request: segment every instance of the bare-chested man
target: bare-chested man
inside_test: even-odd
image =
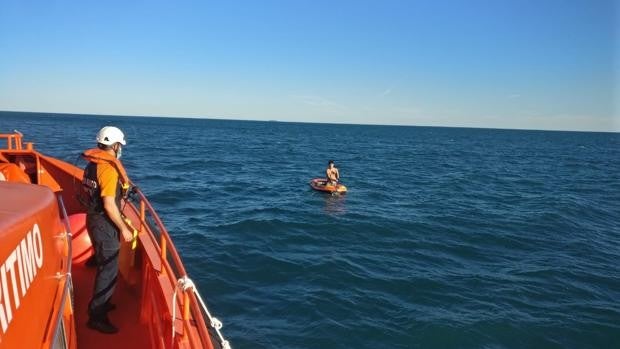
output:
[[[328,181],[326,184],[331,185],[337,185],[339,178],[339,172],[337,168],[335,167],[334,162],[333,160],[329,160],[328,164],[328,168],[326,170],[326,174]]]

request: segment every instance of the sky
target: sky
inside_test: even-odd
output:
[[[0,0],[0,110],[121,115],[165,116],[317,122],[601,131],[620,131],[620,59],[620,7],[617,1],[595,0],[465,0],[443,1],[388,0],[136,1],[58,1]]]

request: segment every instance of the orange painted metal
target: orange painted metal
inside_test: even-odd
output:
[[[46,187],[6,182],[0,182],[0,240],[0,261],[2,265],[0,271],[0,346],[4,348],[30,348],[50,346],[54,339],[56,324],[54,315],[63,311],[62,291],[65,286],[69,266],[66,246],[67,242],[65,227],[61,223],[56,197],[52,191]]]
[[[60,326],[59,319],[63,325],[65,340],[69,348],[209,348],[213,347],[202,310],[191,290],[177,290],[176,304],[172,304],[178,279],[187,275],[183,263],[166,228],[142,192],[137,189],[133,200],[122,200],[123,214],[140,230],[134,260],[123,261],[119,267],[128,271],[131,277],[121,276],[113,299],[118,308],[110,314],[112,321],[120,326],[120,332],[114,335],[102,335],[86,327],[88,301],[93,285],[94,270],[85,268],[83,264],[92,251],[84,223],[84,208],[76,199],[81,188],[82,170],[63,161],[40,154],[30,143],[23,147],[21,134],[0,135],[0,141],[6,138],[6,147],[0,149],[0,162],[13,162],[17,159],[26,159],[30,167],[26,171],[34,184],[23,184],[0,182],[0,204],[13,207],[13,218],[7,219],[0,214],[0,261],[10,256],[37,219],[41,220],[40,228],[44,249],[44,262],[18,309],[12,302],[13,318],[7,332],[0,332],[0,348],[50,347]],[[75,235],[71,247],[67,250],[67,239],[61,237],[65,229],[60,220],[61,216],[53,192],[63,197],[71,228]],[[72,309],[69,294],[63,295],[71,283],[67,273],[71,258],[74,269],[73,286],[75,293],[75,309]],[[0,305],[8,298],[13,302],[11,281],[7,281],[8,288],[3,288],[2,270],[0,270]],[[14,205],[14,200],[26,200],[23,205]],[[173,306],[177,309],[177,318],[172,320]],[[33,331],[42,331],[40,336],[33,335]],[[0,330],[2,325],[2,318],[0,314]]]
[[[5,148],[8,150],[21,150],[22,148],[22,134],[18,132],[16,132],[12,134],[0,134],[0,139],[6,139],[7,144]]]

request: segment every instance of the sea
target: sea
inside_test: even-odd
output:
[[[166,225],[187,268],[213,314],[223,322],[223,333],[235,348],[620,348],[620,133],[561,132],[460,128],[381,126],[221,120],[0,112],[0,132],[20,131],[42,152],[75,164],[82,150],[95,146],[95,135],[101,126],[114,125],[125,131],[127,141],[122,158],[131,179],[145,192]],[[311,178],[323,176],[328,160],[334,160],[348,193],[334,196],[310,189]]]

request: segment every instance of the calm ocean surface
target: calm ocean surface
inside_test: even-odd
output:
[[[620,348],[620,134],[418,127],[361,126],[155,118],[81,116],[0,112],[0,132],[19,130],[43,152],[73,163],[81,151],[94,145],[96,131],[109,123],[123,128],[129,141],[122,155],[130,176],[147,194],[170,231],[193,279],[197,282],[213,313],[224,322],[223,332],[236,348]],[[322,175],[328,159],[334,159],[350,192],[344,196],[331,196],[310,190],[308,180]]]

